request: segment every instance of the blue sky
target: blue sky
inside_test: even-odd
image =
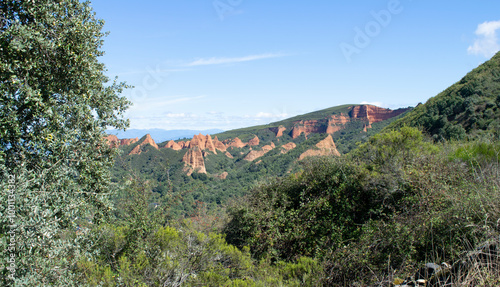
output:
[[[413,106],[430,98],[447,88],[500,49],[500,4],[499,0],[433,1],[428,0],[334,1],[191,0],[147,0],[141,1],[119,0],[93,0],[92,5],[98,17],[106,21],[105,30],[110,32],[103,47],[106,55],[100,59],[108,67],[108,74],[136,87],[123,93],[134,103],[127,113],[132,128],[191,129],[221,128],[225,130],[267,123],[296,115],[343,104],[373,103],[386,108]]]

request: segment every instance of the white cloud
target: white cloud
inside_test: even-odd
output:
[[[186,114],[184,113],[167,113],[165,116],[165,117],[170,118],[182,118],[186,117]]]
[[[288,116],[287,113],[282,113],[276,114],[265,112],[259,112],[255,117],[260,119],[263,118],[272,118],[270,119],[279,118],[286,118]]]
[[[199,114],[180,112],[169,112],[165,113],[149,113],[148,115],[140,114],[130,116],[131,128],[150,128],[173,129],[203,129],[218,128],[226,130],[266,124],[278,120],[288,117],[289,115],[285,113],[274,113],[260,112],[255,115],[229,115],[222,112],[207,112]]]
[[[383,103],[381,102],[373,102],[363,101],[359,104],[364,105],[373,105],[379,107],[383,107]]]
[[[479,24],[477,29],[475,33],[477,37],[473,45],[468,47],[468,54],[478,54],[488,58],[492,57],[494,54],[500,50],[500,45],[497,32],[500,28],[500,20],[498,21],[494,21],[486,22]]]
[[[184,65],[190,67],[197,66],[212,65],[229,64],[243,62],[259,60],[263,59],[283,57],[287,55],[283,54],[277,53],[265,53],[267,54],[251,55],[242,57],[230,58],[223,58],[225,57],[220,58],[214,57],[206,59],[199,59]]]

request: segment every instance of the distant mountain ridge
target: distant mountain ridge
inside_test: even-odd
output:
[[[127,129],[126,131],[112,130],[107,130],[106,133],[108,134],[117,136],[117,138],[122,139],[140,138],[147,134],[149,134],[155,141],[159,143],[170,140],[177,140],[185,138],[191,138],[193,135],[201,133],[206,134],[215,134],[223,132],[225,130],[217,129],[195,130],[176,130],[154,129]]]
[[[171,140],[157,144],[152,135],[148,134],[142,138],[120,139],[114,135],[107,136],[110,143],[120,146],[132,146],[127,151],[127,155],[139,155],[150,146],[157,150],[162,149],[170,149],[174,151],[183,153],[182,161],[184,165],[183,171],[190,175],[194,172],[206,174],[214,172],[206,169],[205,159],[222,153],[226,158],[258,163],[262,157],[274,150],[279,150],[280,154],[285,154],[301,144],[303,149],[297,156],[295,160],[301,160],[308,156],[329,155],[341,156],[334,139],[338,139],[342,136],[334,136],[338,133],[345,132],[354,133],[358,136],[367,132],[373,125],[400,116],[412,108],[405,108],[394,110],[382,108],[371,105],[347,105],[331,108],[300,116],[263,126],[259,126],[219,133],[213,137],[209,134],[205,135],[201,133],[195,135],[189,140]],[[312,135],[317,135],[315,142],[307,141]],[[227,170],[217,170],[216,174],[227,172]]]

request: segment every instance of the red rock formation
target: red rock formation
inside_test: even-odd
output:
[[[310,120],[294,122],[294,125],[290,134],[294,139],[298,137],[303,133],[307,136],[312,133],[325,133],[332,134],[345,128],[346,124],[354,120],[361,120],[367,122],[366,128],[371,128],[371,124],[392,118],[401,114],[409,109],[402,109],[394,110],[386,109],[370,105],[352,106],[349,114],[345,114],[333,115],[328,118],[320,120]]]
[[[242,142],[238,137],[237,137],[232,140],[224,140],[223,142],[226,146],[227,147],[232,147],[241,148],[246,146],[247,144]]]
[[[293,139],[299,137],[303,132],[306,136],[313,133],[325,133],[332,134],[336,132],[345,128],[345,124],[351,121],[350,116],[343,114],[338,115],[333,115],[328,118],[321,120],[313,120],[299,121],[294,123],[294,126],[291,132],[291,135]]]
[[[350,117],[354,119],[366,119],[368,122],[368,127],[373,123],[374,123],[386,120],[399,115],[407,111],[409,109],[400,109],[394,110],[382,108],[376,106],[370,105],[363,105],[359,106],[354,106],[350,112]]]
[[[185,171],[187,171],[189,176],[190,175],[195,171],[199,173],[207,173],[206,171],[205,164],[202,151],[201,151],[199,147],[195,146],[195,147],[189,149],[184,156],[182,162],[184,162],[186,166]]]
[[[328,135],[325,139],[316,144],[317,149],[312,149],[308,150],[300,155],[299,160],[301,160],[307,157],[312,156],[325,156],[329,155],[340,156],[340,154],[336,148],[336,146],[331,135]]]
[[[105,138],[110,146],[118,146],[120,142],[120,141],[117,137],[116,135],[109,135],[105,137]]]
[[[247,144],[250,146],[258,146],[260,142],[259,138],[256,135],[255,137],[249,140]]]
[[[118,139],[116,135],[109,135],[104,138],[108,141],[108,142],[110,145],[117,146],[121,146],[133,144],[139,140],[138,138],[132,139]]]
[[[215,154],[217,154],[216,149],[216,148],[212,139],[210,135],[208,135],[204,138],[206,138],[206,145],[205,145],[207,149]]]
[[[328,125],[325,133],[332,134],[343,129],[347,123],[351,120],[349,116],[342,114],[338,115],[332,115],[328,120]]]
[[[157,144],[155,143],[150,134],[147,134],[145,138],[140,145],[144,145],[149,144],[157,149],[159,148]]]
[[[283,136],[283,133],[286,129],[286,127],[280,125],[279,127],[271,128],[270,129],[271,131],[275,133],[276,137],[280,137]]]
[[[208,149],[210,151],[216,154],[216,148],[214,142],[209,134],[205,136],[200,133],[199,135],[195,135],[189,143],[190,144],[186,147],[192,148],[193,147],[198,147],[202,150]]]
[[[261,157],[273,149],[274,148],[270,145],[264,145],[261,150],[252,150],[245,156],[244,160],[250,161],[254,161],[256,159]]]
[[[142,147],[148,144],[152,146],[156,149],[158,149],[158,146],[151,137],[150,134],[147,134],[142,142],[137,145],[129,154],[129,155],[136,154],[140,154],[142,151]]]
[[[130,145],[135,143],[139,141],[139,138],[135,137],[137,138],[124,139],[120,139],[120,145],[124,146],[125,145]]]
[[[306,136],[312,133],[325,133],[326,131],[326,126],[325,124],[321,124],[318,120],[307,120],[305,121],[299,121],[294,123],[294,126],[291,131],[291,135],[293,139],[297,138],[298,137],[304,132]]]
[[[164,148],[170,148],[176,151],[180,150],[183,148],[183,144],[184,144],[182,141],[182,145],[172,140],[170,140],[165,146]]]
[[[281,151],[282,154],[284,154],[293,149],[296,147],[296,144],[292,142],[290,142],[286,144],[281,146],[282,150]]]
[[[227,157],[233,159],[234,157],[227,151],[226,150],[225,154]]]
[[[201,134],[197,135],[194,135],[191,141],[190,140],[189,148],[198,147],[202,150],[204,150],[206,147],[206,141],[205,137]]]
[[[217,137],[216,135],[213,140],[214,145],[217,150],[223,151],[223,152],[227,150],[227,147],[223,144],[225,143],[220,142]]]

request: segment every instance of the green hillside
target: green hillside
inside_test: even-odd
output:
[[[128,155],[140,142],[123,148],[114,170],[115,181],[126,186],[116,198],[116,223],[101,230],[106,252],[110,254],[120,245],[120,264],[140,266],[136,269],[113,268],[106,272],[108,264],[117,264],[116,259],[103,256],[95,263],[79,267],[85,272],[100,270],[87,276],[91,279],[102,278],[112,281],[110,273],[121,278],[128,276],[139,282],[155,282],[150,274],[174,272],[186,272],[197,275],[184,279],[183,284],[189,286],[391,286],[406,282],[407,286],[415,286],[418,280],[427,280],[427,286],[494,286],[499,285],[496,247],[500,246],[498,222],[500,218],[500,144],[498,138],[498,56],[480,66],[447,90],[414,109],[391,119],[373,124],[365,131],[366,122],[354,120],[332,136],[342,156],[313,157],[297,162],[299,156],[325,138],[325,133],[313,133],[292,138],[289,130],[299,121],[322,120],[334,114],[348,113],[349,106],[335,107],[266,125],[230,131],[216,135],[220,139],[240,138],[245,142],[257,136],[260,140],[259,145],[227,149],[232,158],[221,152],[204,154],[206,173],[186,174],[182,160],[187,150],[157,149],[145,144],[140,154]],[[440,269],[435,276],[422,275],[415,271],[430,262],[437,262]],[[244,160],[250,152],[262,150],[264,145],[276,145],[273,149],[254,161]],[[182,252],[192,252],[193,248],[199,251],[196,261],[185,261]],[[283,154],[279,148],[287,142],[297,146]],[[288,130],[278,138],[273,129],[282,126]],[[162,259],[166,253],[176,258],[168,264]],[[228,173],[225,179],[218,177],[223,171]],[[142,229],[142,235],[135,235],[139,225]]]
[[[414,109],[389,110],[365,105],[350,109],[347,105],[314,112],[267,125],[230,131],[218,135],[223,142],[208,135],[195,135],[191,140],[156,144],[149,134],[137,141],[106,135],[106,128],[125,129],[129,122],[122,117],[130,103],[120,95],[127,84],[108,81],[106,67],[100,61],[104,22],[96,18],[89,1],[70,0],[46,1],[18,1],[1,1],[0,66],[0,245],[0,286],[175,286],[179,287],[220,286],[236,287],[331,286],[500,286],[500,53],[439,95]]]
[[[256,134],[258,131],[276,127],[283,126],[289,129],[293,126],[293,123],[297,121],[310,120],[317,120],[324,119],[332,115],[344,113],[346,115],[349,111],[349,107],[358,106],[354,104],[352,105],[345,105],[333,107],[305,114],[292,117],[281,121],[275,122],[265,125],[255,126],[251,127],[232,130],[217,134],[220,139],[232,138],[237,137],[244,137],[250,134]]]
[[[129,155],[132,150],[145,140],[145,136],[135,143],[130,145],[121,147],[122,154],[118,159],[113,172],[116,181],[120,181],[130,177],[130,173],[134,173],[147,180],[151,181],[153,190],[158,197],[157,201],[174,206],[170,211],[174,217],[193,215],[200,204],[204,204],[209,210],[214,210],[232,198],[237,198],[243,195],[255,185],[272,178],[280,177],[300,169],[300,163],[298,159],[300,155],[310,149],[314,149],[316,144],[328,135],[324,133],[303,134],[293,139],[289,133],[296,121],[324,120],[333,115],[348,114],[351,107],[358,105],[345,105],[334,107],[298,116],[264,126],[257,126],[234,130],[214,135],[221,140],[239,138],[245,142],[257,136],[260,141],[258,146],[248,146],[241,148],[228,148],[231,159],[223,152],[214,153],[206,151],[204,159],[207,174],[195,172],[188,176],[182,161],[187,149],[176,151],[166,148],[156,149],[148,145],[142,147],[143,152],[139,154]],[[362,131],[367,122],[356,120],[346,124],[344,129],[333,134],[333,139],[339,152],[344,155],[356,147],[357,143],[364,142],[371,136],[377,133],[390,123],[402,115],[381,122],[373,123],[371,128]],[[244,160],[251,150],[257,151],[262,149],[265,145],[272,145],[276,147],[258,159],[253,161]],[[285,126],[287,130],[280,138],[270,128]],[[286,152],[281,147],[288,143],[293,143],[296,147]],[[172,197],[165,197],[169,193],[176,196],[176,202],[170,201]],[[220,175],[227,172],[227,177],[221,180]],[[165,146],[165,142],[158,144],[159,148]],[[164,173],[168,170],[168,178]]]
[[[417,106],[410,114],[392,125],[388,128],[395,128],[405,126],[414,126],[422,128],[426,133],[432,136],[436,140],[463,139],[468,135],[472,136],[484,134],[494,134],[498,135],[500,130],[500,53],[497,53],[493,58],[478,67],[469,73],[458,82],[447,89],[438,95],[428,100],[426,104]]]
[[[358,104],[351,104],[332,107],[325,109],[301,115],[296,116],[276,122],[265,125],[255,126],[227,131],[215,135],[221,140],[230,139],[237,137],[244,141],[248,140],[256,135],[265,143],[269,143],[275,139],[275,134],[270,130],[281,126],[287,128],[283,138],[284,141],[291,141],[292,139],[288,134],[296,122],[300,121],[323,120],[333,115],[348,114],[352,107],[361,106]],[[345,129],[332,135],[338,149],[341,154],[345,154],[356,147],[356,143],[365,141],[371,136],[381,131],[385,126],[402,117],[409,112],[384,121],[372,124],[372,128],[363,133],[361,132],[366,123],[360,121],[349,123]]]

